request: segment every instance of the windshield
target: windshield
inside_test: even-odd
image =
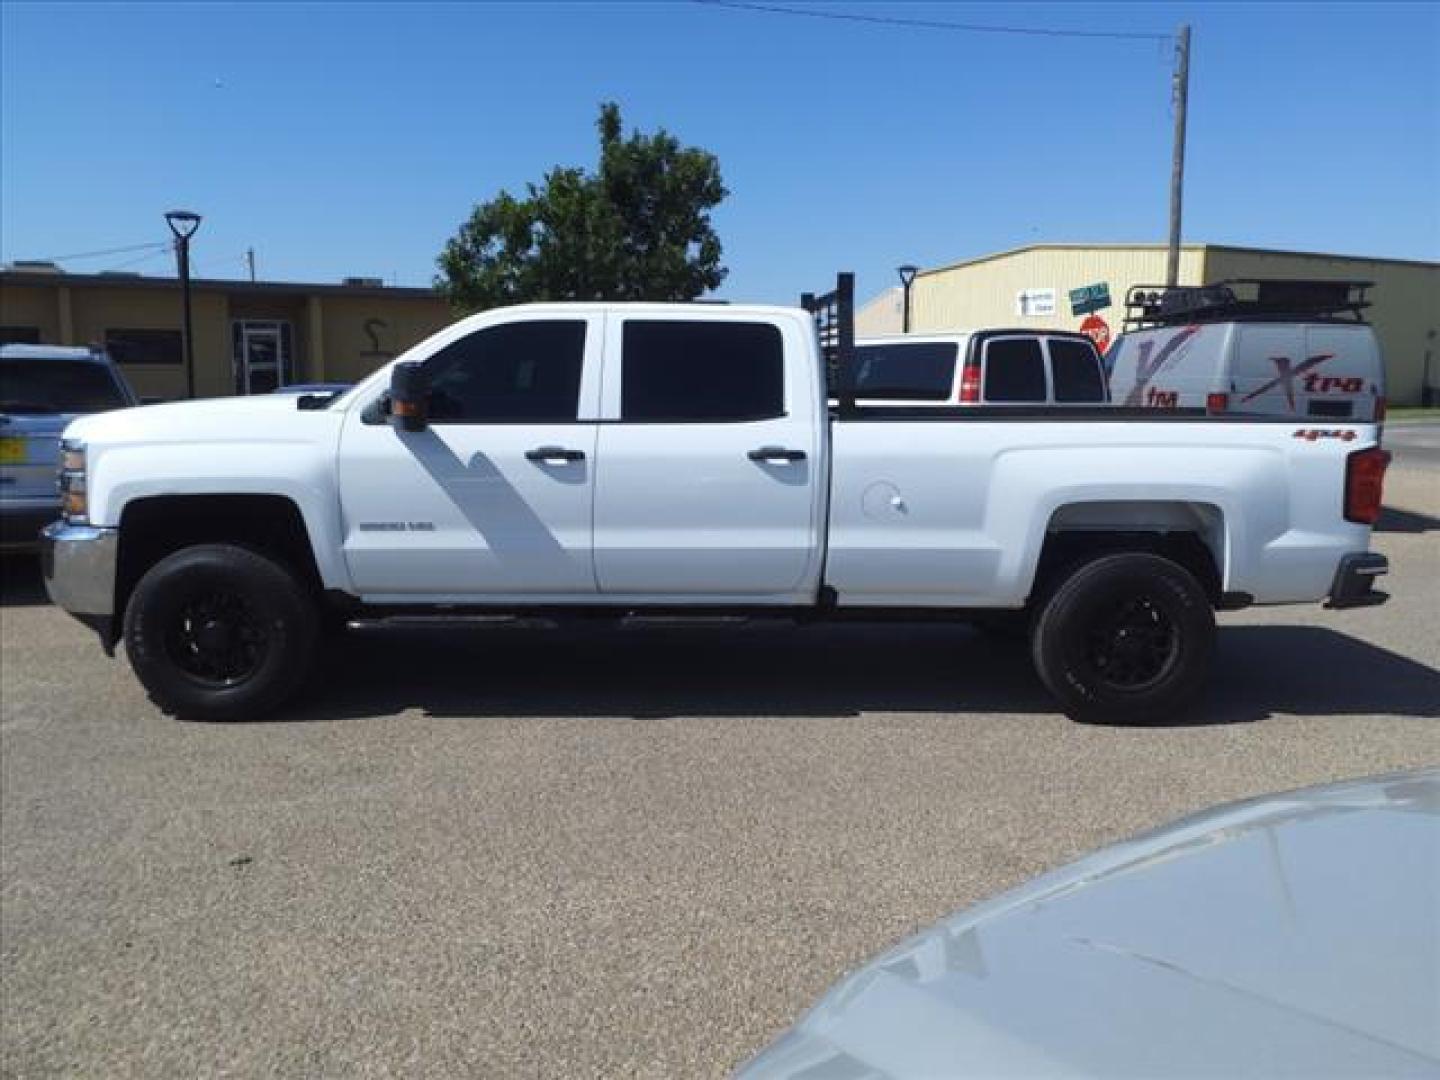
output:
[[[0,362],[0,412],[45,414],[97,412],[126,407],[129,401],[107,367],[95,362],[52,359],[10,359]]]
[[[856,347],[856,395],[861,397],[915,400],[947,400],[953,385],[958,346],[949,342],[898,342],[885,344],[863,345]]]

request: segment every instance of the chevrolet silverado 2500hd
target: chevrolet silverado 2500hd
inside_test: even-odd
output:
[[[1200,411],[971,406],[952,410],[858,405],[854,387],[853,280],[842,274],[837,289],[798,308],[630,303],[537,304],[483,312],[448,327],[337,398],[269,396],[159,405],[80,419],[66,429],[60,466],[66,518],[46,531],[45,576],[52,599],[98,631],[107,651],[122,637],[135,672],[160,707],[185,717],[248,718],[279,706],[301,685],[325,627],[408,614],[770,614],[794,618],[967,619],[1003,612],[1028,621],[1037,672],[1068,713],[1078,719],[1147,722],[1193,705],[1207,677],[1217,608],[1327,600],[1334,607],[1381,602],[1371,583],[1387,563],[1367,550],[1387,459],[1374,424],[1208,418]]]

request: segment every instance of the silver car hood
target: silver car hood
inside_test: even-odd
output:
[[[742,1077],[817,1080],[956,1077],[1273,1076],[1440,1076],[1440,769],[1279,794],[1214,809],[1108,848],[945,920],[843,979],[790,1031],[739,1071]]]

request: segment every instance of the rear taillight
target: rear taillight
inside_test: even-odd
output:
[[[1385,419],[1387,407],[1387,399],[1381,395],[1376,398],[1374,421],[1376,423],[1383,423]]]
[[[1347,459],[1345,489],[1344,516],[1346,520],[1359,524],[1374,525],[1380,515],[1383,495],[1383,478],[1391,457],[1390,453],[1378,447],[1352,452]]]
[[[978,358],[967,358],[962,371],[959,396],[959,402],[963,404],[977,404],[980,400],[980,390],[981,386],[980,365]]]
[[[1212,413],[1225,413],[1228,409],[1228,394],[1221,392],[1215,392],[1207,394],[1206,405],[1207,412]]]

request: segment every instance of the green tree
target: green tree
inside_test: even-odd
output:
[[[477,206],[439,256],[436,286],[460,310],[473,311],[506,304],[550,300],[689,300],[719,286],[728,272],[721,264],[722,247],[708,213],[727,196],[716,157],[703,149],[684,147],[663,129],[649,136],[636,131],[623,138],[619,106],[605,102],[599,115],[600,158],[597,172],[557,166],[520,199],[503,190],[494,198]]]

